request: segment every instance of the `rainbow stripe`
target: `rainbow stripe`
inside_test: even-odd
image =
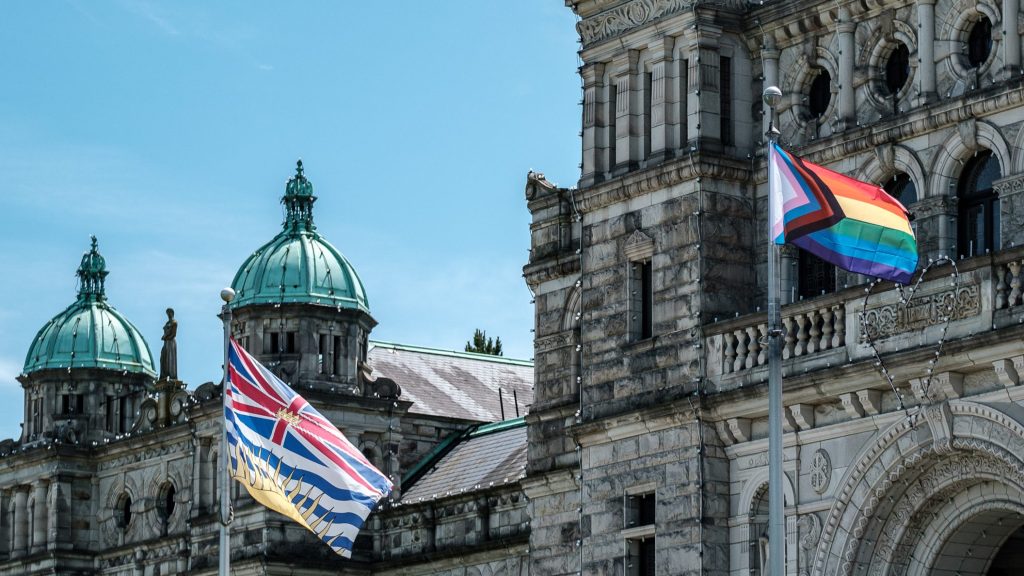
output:
[[[910,282],[918,261],[917,243],[910,222],[910,216],[905,207],[879,187],[859,181],[803,160],[786,152],[776,144],[770,146],[769,171],[769,191],[771,199],[771,236],[776,244],[789,242],[845,270],[906,284]]]

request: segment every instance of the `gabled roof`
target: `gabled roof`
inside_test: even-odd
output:
[[[479,427],[460,438],[457,444],[440,457],[432,454],[420,465],[427,469],[418,479],[414,479],[412,486],[406,487],[401,499],[402,503],[413,503],[419,501],[430,500],[516,482],[524,477],[527,460],[527,437],[524,419],[520,418]]]
[[[527,408],[533,401],[533,362],[482,354],[441,350],[382,342],[371,342],[367,361],[373,369],[373,375],[393,379],[402,389],[401,399],[413,402],[410,413],[484,422],[495,422],[527,414]],[[504,419],[502,415],[502,403],[504,407]]]

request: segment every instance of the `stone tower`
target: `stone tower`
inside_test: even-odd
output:
[[[245,260],[231,283],[237,295],[231,304],[233,313],[232,336],[262,363],[276,372],[278,376],[312,402],[321,401],[319,408],[398,486],[397,447],[403,436],[388,429],[409,404],[397,401],[401,391],[392,380],[374,378],[366,364],[369,335],[376,323],[370,313],[367,295],[359,276],[345,257],[318,232],[314,223],[313,206],[317,199],[300,159],[280,201],[286,210],[282,230]]]
[[[20,381],[25,391],[25,415],[21,442],[26,444],[46,440],[77,444],[98,441],[129,432],[135,422],[136,414],[146,390],[156,376],[149,346],[137,329],[107,301],[105,292],[106,264],[94,236],[90,249],[83,256],[78,271],[79,287],[76,301],[41,328],[29,349]]]

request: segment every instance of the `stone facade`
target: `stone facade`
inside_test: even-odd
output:
[[[1024,564],[1016,546],[1024,534],[1017,511],[1024,468],[1020,378],[1024,363],[1020,324],[1022,237],[1020,196],[1024,159],[1019,141],[1024,120],[1019,2],[850,2],[694,3],[669,0],[584,0],[565,3],[578,15],[583,79],[582,168],[578,188],[561,188],[531,172],[525,196],[533,218],[530,260],[523,272],[536,297],[536,400],[527,419],[530,447],[525,488],[531,512],[531,571],[536,574],[761,574],[767,519],[766,196],[764,86],[777,85],[784,94],[776,116],[782,146],[809,160],[879,185],[908,182],[923,269],[935,260],[922,284],[902,295],[838,270],[809,292],[806,255],[783,249],[786,559],[787,574],[1010,574]]]

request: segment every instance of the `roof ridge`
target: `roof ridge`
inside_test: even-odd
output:
[[[532,360],[525,360],[509,358],[480,353],[462,351],[448,350],[374,340],[370,340],[371,347],[378,347],[388,349],[409,351],[442,356],[455,357],[489,362],[493,363],[528,367],[532,367],[534,364]]]

